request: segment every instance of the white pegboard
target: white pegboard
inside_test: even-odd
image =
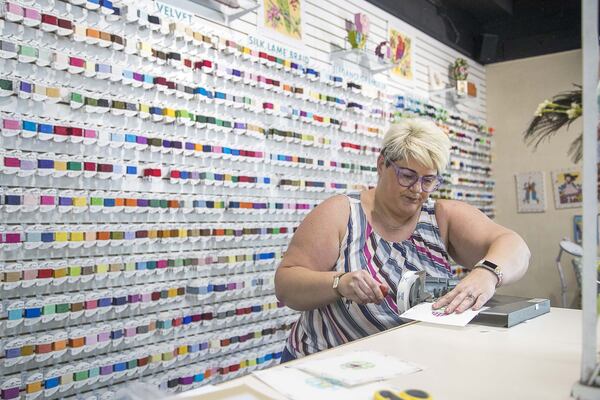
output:
[[[2,53],[0,79],[9,79],[14,85],[35,84],[33,94],[15,89],[11,96],[0,97],[0,119],[95,129],[97,137],[91,141],[0,128],[0,160],[17,155],[30,161],[45,157],[65,161],[92,160],[139,167],[136,176],[90,174],[53,171],[49,174],[16,172],[12,166],[0,165],[0,192],[38,190],[89,198],[99,190],[109,197],[216,199],[226,202],[274,202],[315,204],[329,196],[376,184],[375,171],[359,172],[361,167],[373,166],[382,135],[389,122],[392,93],[381,93],[366,83],[361,90],[327,84],[328,58],[323,49],[343,41],[341,30],[322,26],[364,8],[374,15],[372,42],[384,38],[392,17],[362,1],[307,3],[307,45],[313,67],[324,70],[320,80],[264,62],[254,62],[225,45],[223,39],[243,39],[256,19],[254,12],[226,27],[200,23],[212,45],[202,39],[178,40],[165,23],[160,29],[133,20],[151,9],[152,3],[113,2],[123,10],[122,18],[114,18],[105,4],[98,9],[89,2],[31,2],[1,1],[0,40],[37,52],[37,59]],[[140,379],[149,379],[165,390],[176,391],[234,377],[278,360],[293,313],[278,307],[273,295],[273,272],[278,258],[267,262],[232,261],[148,271],[105,272],[102,268],[111,263],[123,266],[136,260],[184,257],[188,254],[236,255],[276,249],[279,258],[297,225],[308,210],[243,210],[227,207],[221,210],[175,210],[137,213],[86,206],[76,211],[62,206],[41,213],[39,208],[9,212],[9,205],[0,203],[1,235],[19,229],[24,233],[40,228],[54,232],[159,230],[196,228],[287,227],[286,234],[248,235],[239,237],[163,238],[158,240],[96,241],[89,243],[55,243],[46,248],[0,244],[0,272],[17,271],[23,277],[51,265],[56,276],[23,280],[22,286],[2,281],[1,342],[23,338],[17,360],[0,360],[12,364],[0,375],[0,389],[8,393],[16,387],[24,388],[60,376],[63,384],[43,392],[45,398],[57,398]],[[149,335],[103,347],[92,344],[76,354],[57,352],[44,361],[43,350],[31,358],[28,352],[43,341],[39,336],[69,337],[110,324],[128,324],[209,310],[213,312],[264,300],[272,305],[255,316],[203,322],[181,331]],[[141,109],[148,106],[259,126],[252,132],[186,120],[166,122],[166,117],[141,112],[130,115],[69,101],[71,94],[83,94],[93,101],[128,101]],[[275,338],[252,340],[241,346],[212,347],[202,361],[186,352],[194,346],[184,340],[216,334],[227,343],[226,335],[278,322],[286,322]],[[188,96],[155,83],[140,86],[126,73],[116,78],[60,64],[70,56],[85,61],[86,65],[110,64],[114,71],[131,71],[219,93],[225,100],[207,98],[204,94]],[[201,288],[207,285],[227,286],[227,291],[200,297],[183,293],[143,304],[111,305],[99,311],[94,302],[152,291],[161,293],[178,288]],[[122,143],[125,134],[263,153],[260,157],[229,156],[221,153]],[[409,29],[425,45],[416,47],[415,93],[423,92],[423,66],[431,61],[437,67],[444,66],[455,53]],[[218,183],[209,179],[191,182],[167,177],[172,169],[271,178],[265,184]],[[74,21],[74,31],[53,28],[52,23],[18,20],[18,6]],[[161,64],[151,49],[176,51],[195,60],[209,60],[214,65],[193,70],[174,62]],[[67,305],[90,301],[82,315],[72,311],[65,320],[50,314],[37,318],[37,308],[52,301]],[[63,276],[66,267],[95,261],[93,277]],[[335,105],[326,97],[363,104],[364,113]],[[101,31],[126,38],[125,47],[94,36]],[[144,352],[154,351],[165,356],[144,365],[130,364],[133,359],[144,360]],[[454,185],[447,196],[459,196],[464,192],[485,193],[475,187]],[[144,168],[161,169],[161,177],[142,178]],[[17,301],[22,302],[24,321],[13,320]],[[390,79],[386,89],[401,92],[406,87]],[[245,77],[236,81],[226,70],[245,71]],[[293,132],[296,138],[274,135],[269,129]],[[250,106],[240,106],[232,96],[251,100]],[[303,89],[302,94],[285,92],[284,85]],[[95,373],[111,364],[114,371],[105,375]],[[211,371],[211,379],[188,380]],[[128,14],[126,4],[143,12]],[[480,100],[473,114],[480,115],[483,109]],[[481,80],[481,67],[475,66],[476,80]],[[62,94],[60,98],[43,89],[47,87]],[[277,160],[278,156],[289,157],[293,162]],[[230,370],[236,363],[247,368]],[[250,285],[237,291],[239,282]],[[476,150],[461,144],[462,151]],[[437,51],[424,55],[429,46]],[[331,166],[331,161],[349,166]]]

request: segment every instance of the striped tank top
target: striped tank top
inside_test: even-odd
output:
[[[401,325],[403,321],[399,318],[397,306],[395,302],[397,286],[404,271],[409,270],[416,271],[423,270],[431,277],[448,277],[452,276],[448,253],[442,240],[435,216],[435,203],[431,198],[422,205],[420,217],[415,230],[410,238],[401,242],[390,242],[380,237],[372,228],[367,219],[358,195],[348,196],[350,204],[350,213],[346,233],[342,242],[338,259],[334,270],[340,272],[350,272],[365,269],[379,282],[384,282],[390,287],[390,293],[380,305],[374,304],[360,305],[354,302],[348,304],[342,299],[314,310],[302,312],[299,319],[292,327],[286,346],[292,355],[300,357],[339,345]]]

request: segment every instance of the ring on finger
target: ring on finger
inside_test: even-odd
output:
[[[466,298],[471,300],[474,301],[476,300],[476,298],[473,294],[469,293],[466,297]]]

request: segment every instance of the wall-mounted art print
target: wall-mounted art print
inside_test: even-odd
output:
[[[393,76],[408,80],[413,80],[413,54],[414,40],[409,36],[393,28],[390,28],[389,33],[389,41],[392,51],[392,63],[397,64],[391,71]]]
[[[573,215],[573,241],[576,243],[581,245],[583,241],[583,215]],[[600,244],[600,214],[598,214],[596,223],[597,239],[597,244]]]
[[[582,206],[582,174],[580,170],[575,168],[552,171],[552,176],[555,205],[557,209],[566,208],[576,208]]]
[[[275,34],[276,38],[283,41],[299,42],[303,40],[303,21],[302,4],[303,0],[262,0],[262,6],[258,15],[259,26],[270,35]]]
[[[521,213],[536,212],[546,212],[546,201],[545,188],[544,173],[540,171],[534,171],[532,172],[519,173],[515,175],[517,198],[517,211]]]

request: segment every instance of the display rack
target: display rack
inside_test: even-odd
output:
[[[274,272],[293,233],[306,214],[328,196],[371,188],[377,183],[376,159],[382,138],[391,120],[394,98],[373,87],[238,44],[234,40],[152,14],[152,8],[125,7],[125,2],[52,2],[42,8],[35,2],[14,0],[2,3],[0,38],[0,278],[0,398],[15,399],[24,392],[34,397],[58,398],[136,380],[145,380],[173,392],[225,380],[277,362],[295,314],[274,298]],[[456,119],[457,129],[472,129],[462,120]],[[371,56],[365,56],[369,66],[375,68]]]
[[[364,50],[358,49],[346,49],[344,50],[338,50],[330,53],[330,60],[333,62],[345,61],[354,64],[358,65],[370,72],[370,73],[375,74],[386,71],[396,66],[395,64],[389,61],[384,61],[376,55]]]
[[[428,92],[430,101],[436,101],[449,107],[455,107],[460,104],[468,107],[472,105],[477,101],[476,97],[465,95],[467,94],[459,94],[455,87],[447,87],[447,88],[432,90]]]

